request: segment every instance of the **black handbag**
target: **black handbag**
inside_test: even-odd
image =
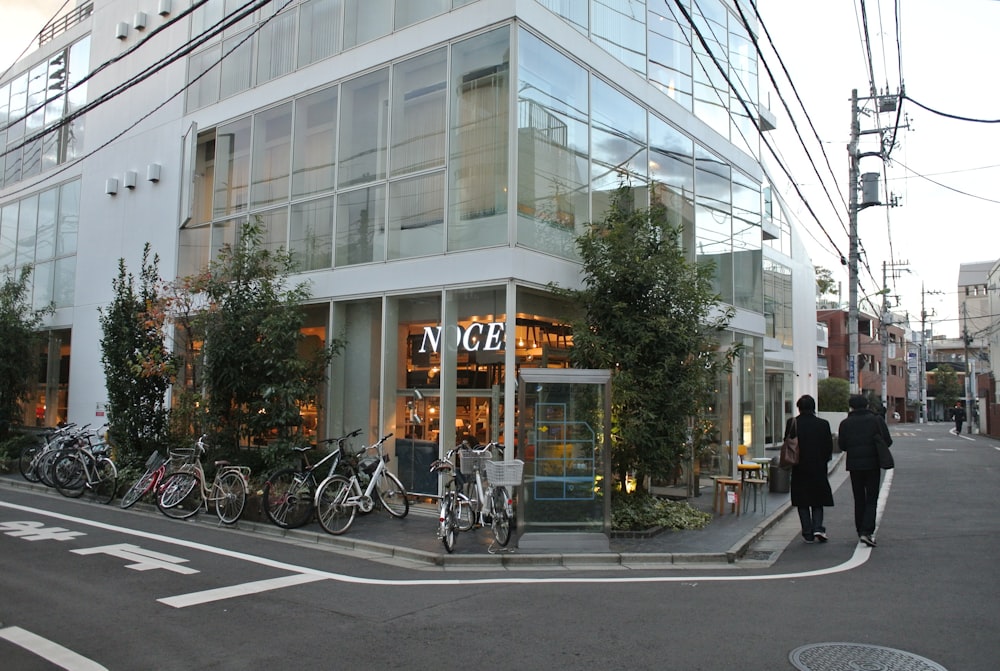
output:
[[[881,432],[880,427],[877,427],[874,437],[875,446],[877,451],[880,468],[888,470],[894,468],[894,460],[891,452]]]

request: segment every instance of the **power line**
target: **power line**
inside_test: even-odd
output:
[[[958,194],[972,198],[995,204],[1000,204],[1000,200],[992,199],[962,191],[953,187],[948,186],[930,178],[928,176],[921,174],[910,168],[901,162],[897,160],[893,162],[899,165],[912,174],[940,187]]]
[[[911,102],[924,110],[943,117],[966,122],[990,124],[996,124],[1000,123],[1000,119],[980,119],[951,114],[939,111],[927,106],[904,94],[901,94],[901,97]]]

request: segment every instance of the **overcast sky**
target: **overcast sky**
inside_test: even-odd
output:
[[[913,327],[919,328],[922,284],[928,292],[925,305],[936,334],[957,336],[960,330],[956,288],[960,263],[1000,259],[1000,125],[946,119],[904,100],[902,109],[911,129],[900,131],[883,187],[898,198],[899,207],[870,207],[858,213],[859,237],[865,253],[862,261],[860,294],[873,294],[882,288],[883,263],[908,262],[908,271],[889,281],[893,301],[910,314]],[[782,61],[775,54],[763,29],[759,39],[764,56],[759,68],[762,91],[772,89],[764,63],[774,72],[778,85],[769,102],[779,121],[779,128],[768,136],[821,221],[822,227],[806,209],[799,211],[814,264],[830,269],[842,283],[845,303],[849,292],[847,270],[838,259],[849,251],[847,200],[848,161],[846,148],[850,133],[852,88],[867,97],[870,79],[858,0],[759,0],[759,10]],[[877,88],[898,93],[901,61],[905,94],[926,107],[955,116],[987,120],[1000,120],[1000,88],[997,84],[995,43],[1000,32],[1000,2],[993,0],[899,0],[899,46],[897,50],[896,8],[891,0],[865,0],[872,66]],[[60,7],[73,7],[76,0],[0,0],[0,68],[7,69]],[[832,208],[782,107],[784,97],[837,208]],[[875,157],[861,160],[861,172],[882,172],[882,162]],[[875,129],[875,117],[861,117],[861,130]],[[882,127],[894,124],[895,115],[881,115]],[[813,135],[810,120],[820,136],[826,159]],[[746,13],[753,10],[748,0],[738,0]],[[861,151],[874,149],[871,134]],[[791,75],[791,84],[782,72],[782,62]],[[775,175],[782,170],[768,159]],[[800,110],[796,90],[807,111]]]

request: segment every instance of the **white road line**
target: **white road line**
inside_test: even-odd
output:
[[[16,626],[0,628],[0,637],[68,671],[108,671],[105,667],[91,660],[49,640]]]
[[[158,599],[158,601],[172,607],[181,608],[241,596],[269,591],[286,587],[328,579],[322,576],[302,574],[300,573],[278,578],[258,581],[171,597]]]
[[[447,579],[433,579],[399,580],[366,578],[308,568],[257,556],[152,533],[108,524],[0,501],[0,506],[50,517],[66,521],[157,541],[287,571],[320,580],[327,579],[350,584],[389,586],[437,586],[535,584],[658,583],[739,582],[796,579],[829,575],[852,570],[866,563],[872,550],[859,542],[852,556],[841,564],[830,567],[795,573],[752,575],[712,574],[700,575],[602,577],[598,578],[578,577],[513,578]],[[243,585],[176,596],[168,599],[180,604],[205,602],[204,594],[221,595],[224,589],[229,596],[238,596]],[[893,470],[888,470],[885,474],[879,497],[877,520],[880,520],[893,477]],[[279,582],[263,581],[247,585],[261,587],[258,592],[283,586]]]

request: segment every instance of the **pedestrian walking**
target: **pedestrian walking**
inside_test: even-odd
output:
[[[797,508],[800,521],[802,537],[806,543],[827,542],[828,538],[824,521],[824,508],[834,506],[833,494],[829,483],[827,464],[832,457],[832,432],[828,421],[815,415],[816,403],[812,396],[804,395],[795,403],[799,411],[797,416],[789,419],[785,428],[785,437],[798,436],[799,456],[798,463],[791,468],[791,504]]]
[[[956,434],[961,434],[963,424],[966,419],[966,413],[960,402],[956,402],[955,406],[950,411],[952,419],[955,423],[955,430]]]
[[[840,424],[838,432],[839,447],[847,454],[846,468],[850,475],[854,502],[856,531],[861,542],[871,547],[876,547],[875,533],[877,504],[881,477],[880,463],[876,442],[876,435],[880,434],[886,445],[891,446],[892,440],[885,422],[869,409],[867,397],[853,394],[849,400],[850,413]]]

